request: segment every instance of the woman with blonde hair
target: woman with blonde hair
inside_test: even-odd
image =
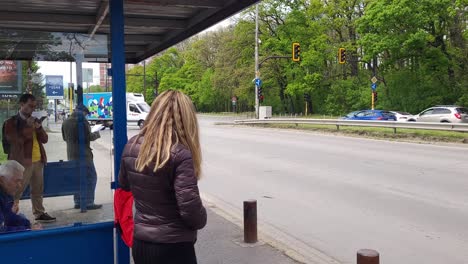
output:
[[[197,184],[201,173],[201,154],[198,125],[195,108],[189,97],[179,91],[168,90],[159,95],[153,103],[145,124],[140,133],[129,140],[123,152],[119,177],[120,187],[124,190],[129,191],[133,194],[136,208],[132,253],[135,263],[188,264],[197,263],[194,247],[197,236],[197,231],[206,225],[207,218],[206,211],[201,201]]]

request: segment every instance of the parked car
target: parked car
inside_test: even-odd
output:
[[[440,106],[436,106],[426,109],[417,115],[407,121],[427,122],[431,122],[454,123],[468,123],[468,108],[464,107],[456,106]]]
[[[401,122],[406,122],[410,119],[414,118],[415,117],[411,114],[407,112],[395,111],[389,111],[392,113],[396,116],[396,121]]]
[[[359,111],[355,111],[350,113],[343,117],[342,118],[342,119],[347,120],[373,120],[392,121],[396,121],[396,118],[394,114],[389,111],[379,110],[363,110]]]

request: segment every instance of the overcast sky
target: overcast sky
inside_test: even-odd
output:
[[[38,64],[40,68],[38,72],[42,74],[45,78],[46,75],[59,75],[63,76],[64,87],[67,87],[70,80],[70,62],[53,62],[39,61]],[[93,82],[88,84],[89,86],[94,85],[99,85],[100,80],[99,65],[98,63],[82,63],[83,69],[88,68],[93,68]],[[72,66],[72,82],[76,84],[76,64],[71,62]],[[86,87],[86,83],[83,83],[84,87]]]

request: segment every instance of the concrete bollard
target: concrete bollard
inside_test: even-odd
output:
[[[379,254],[377,251],[370,249],[362,249],[357,252],[357,264],[379,264]]]
[[[247,243],[255,243],[258,241],[257,238],[257,201],[255,200],[247,200],[249,201],[244,201],[243,205],[244,213],[244,242]]]

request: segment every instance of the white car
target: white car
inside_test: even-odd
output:
[[[468,108],[459,106],[447,105],[438,105],[433,107],[432,107],[425,110],[411,118],[407,121],[428,122],[454,123],[468,123]]]
[[[398,122],[406,122],[411,119],[414,118],[414,115],[411,114],[406,112],[396,111],[389,111],[395,115],[397,123]]]

